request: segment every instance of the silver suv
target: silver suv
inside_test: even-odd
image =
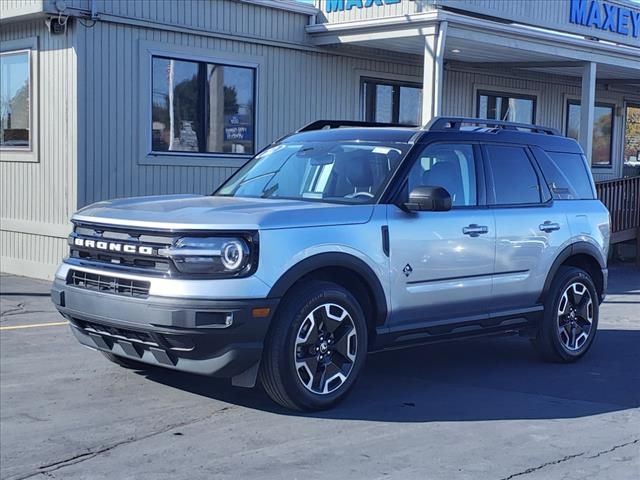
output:
[[[448,339],[508,332],[526,334],[545,359],[567,363],[582,357],[592,345],[607,284],[608,212],[596,198],[589,167],[578,144],[550,128],[487,120],[438,117],[423,129],[357,122],[317,121],[272,144],[253,158],[212,195],[174,195],[104,201],[86,207],[74,214],[69,255],[58,269],[51,296],[78,340],[121,366],[140,369],[154,366],[232,379],[233,385],[253,387],[258,378],[272,399],[290,409],[313,410],[332,407],[348,393],[363,368],[367,352]]]

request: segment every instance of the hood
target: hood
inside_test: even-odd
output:
[[[73,216],[72,220],[112,225],[140,227],[144,228],[182,230],[257,230],[355,224],[368,222],[372,214],[374,205],[344,205],[309,201],[190,195],[171,195],[128,198],[98,202],[81,209]]]

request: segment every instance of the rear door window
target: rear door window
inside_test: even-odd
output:
[[[554,199],[564,200],[581,199],[595,199],[592,182],[587,165],[586,160],[583,155],[576,153],[553,152],[545,151],[538,147],[534,147],[533,150],[543,175]]]
[[[524,147],[486,144],[485,148],[489,173],[493,180],[493,199],[489,198],[491,204],[498,205],[512,205],[541,203],[541,195],[538,177]]]

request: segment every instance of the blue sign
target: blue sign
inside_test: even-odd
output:
[[[397,4],[401,2],[401,0],[325,0],[325,9],[327,13],[349,10],[355,7],[359,9],[366,8],[377,7],[387,5]]]
[[[570,22],[575,24],[598,29],[636,38],[640,37],[640,11],[636,11],[629,8],[611,4],[597,0],[570,0]]]
[[[252,141],[253,137],[252,116],[250,115],[237,115],[225,115],[224,136],[224,141],[239,142],[243,142]]]

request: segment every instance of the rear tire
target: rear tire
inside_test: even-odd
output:
[[[266,392],[274,401],[288,409],[304,411],[315,411],[330,408],[345,398],[353,386],[364,364],[367,351],[367,327],[363,311],[355,297],[339,285],[325,281],[313,280],[295,288],[287,294],[275,317],[265,344],[260,373],[260,380]]]
[[[544,303],[543,320],[532,343],[536,349],[546,361],[568,363],[576,361],[586,354],[592,345],[596,334],[599,315],[599,305],[597,292],[594,283],[589,274],[579,268],[563,266],[558,271],[552,283]]]
[[[128,369],[139,370],[146,370],[150,368],[150,365],[134,360],[119,356],[113,354],[109,352],[101,351],[101,353],[110,361],[120,366]]]

